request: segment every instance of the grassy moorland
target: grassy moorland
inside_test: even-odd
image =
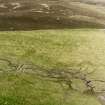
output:
[[[54,81],[50,78],[45,78],[46,73],[45,75],[46,70],[50,70],[52,73],[55,69],[58,73],[61,70],[68,70],[73,67],[73,70],[79,69],[83,71],[84,72],[90,72],[94,70],[94,72],[88,76],[88,78],[95,79],[105,80],[105,63],[104,65],[105,57],[105,31],[103,30],[99,30],[83,29],[73,30],[66,29],[62,30],[46,30],[26,31],[28,32],[22,31],[18,31],[10,32],[11,31],[0,32],[0,105],[100,105],[98,101],[95,97],[90,94],[86,94],[82,91],[87,89],[86,88],[81,81],[76,81],[74,78],[72,86],[75,90],[69,89],[69,91],[66,84],[63,84],[63,85],[59,82]],[[95,91],[100,91],[100,90],[105,88],[103,84],[99,84],[95,82],[94,84],[95,86]]]

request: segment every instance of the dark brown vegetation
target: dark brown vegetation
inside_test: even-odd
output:
[[[0,30],[21,30],[36,29],[40,29],[55,28],[53,29],[60,28],[104,28],[105,26],[105,7],[104,9],[105,2],[102,0],[103,1],[91,0],[1,0],[0,3]]]

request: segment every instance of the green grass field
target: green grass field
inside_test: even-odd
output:
[[[26,66],[27,66],[31,67],[28,65],[35,66],[33,65],[49,70],[47,69],[58,70],[71,68],[82,68],[80,69],[87,71],[85,72],[90,72],[95,69],[95,72],[91,75],[88,77],[93,78],[105,80],[105,63],[104,65],[105,59],[105,31],[103,30],[80,29],[76,29],[72,30],[66,29],[63,30],[44,30],[28,31],[0,32],[0,105],[100,105],[96,98],[90,95],[84,94],[81,92],[83,88],[81,84],[81,83],[74,82],[73,86],[79,90],[80,91],[74,91],[72,90],[66,91],[66,87],[65,85],[62,89],[61,85],[55,82],[42,78],[39,77],[35,74],[29,69],[24,69],[21,67]],[[96,83],[97,88],[96,89],[97,91],[101,89],[105,88],[105,86],[104,85],[100,85]]]

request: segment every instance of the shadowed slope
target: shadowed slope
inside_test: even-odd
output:
[[[24,0],[1,0],[0,3],[0,30],[18,30],[33,29],[37,29],[56,28],[96,28],[104,28],[105,26],[105,9],[104,4],[105,6],[105,1],[103,0],[99,1],[95,0]]]

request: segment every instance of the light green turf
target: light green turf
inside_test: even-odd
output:
[[[17,63],[32,63],[39,66],[42,66],[47,69],[65,69],[70,67],[79,68],[81,67],[83,70],[87,70],[87,72],[89,72],[93,70],[95,70],[94,75],[93,73],[90,77],[92,78],[105,79],[105,31],[101,30],[90,30],[92,29],[74,30],[65,29],[63,30],[43,30],[31,31],[23,32],[25,31],[15,32],[0,32],[0,58],[5,58]],[[36,78],[36,77],[37,76],[26,73],[8,73],[8,67],[2,62],[1,61],[0,66],[6,72],[0,72],[0,105],[100,105],[96,99],[90,95],[85,95],[81,93],[73,91],[72,90],[68,91],[68,95],[65,95],[65,91],[63,90],[59,84],[44,80]],[[96,84],[97,86],[96,90],[100,90],[104,85],[103,86],[98,84]],[[77,86],[81,89],[81,86]]]

